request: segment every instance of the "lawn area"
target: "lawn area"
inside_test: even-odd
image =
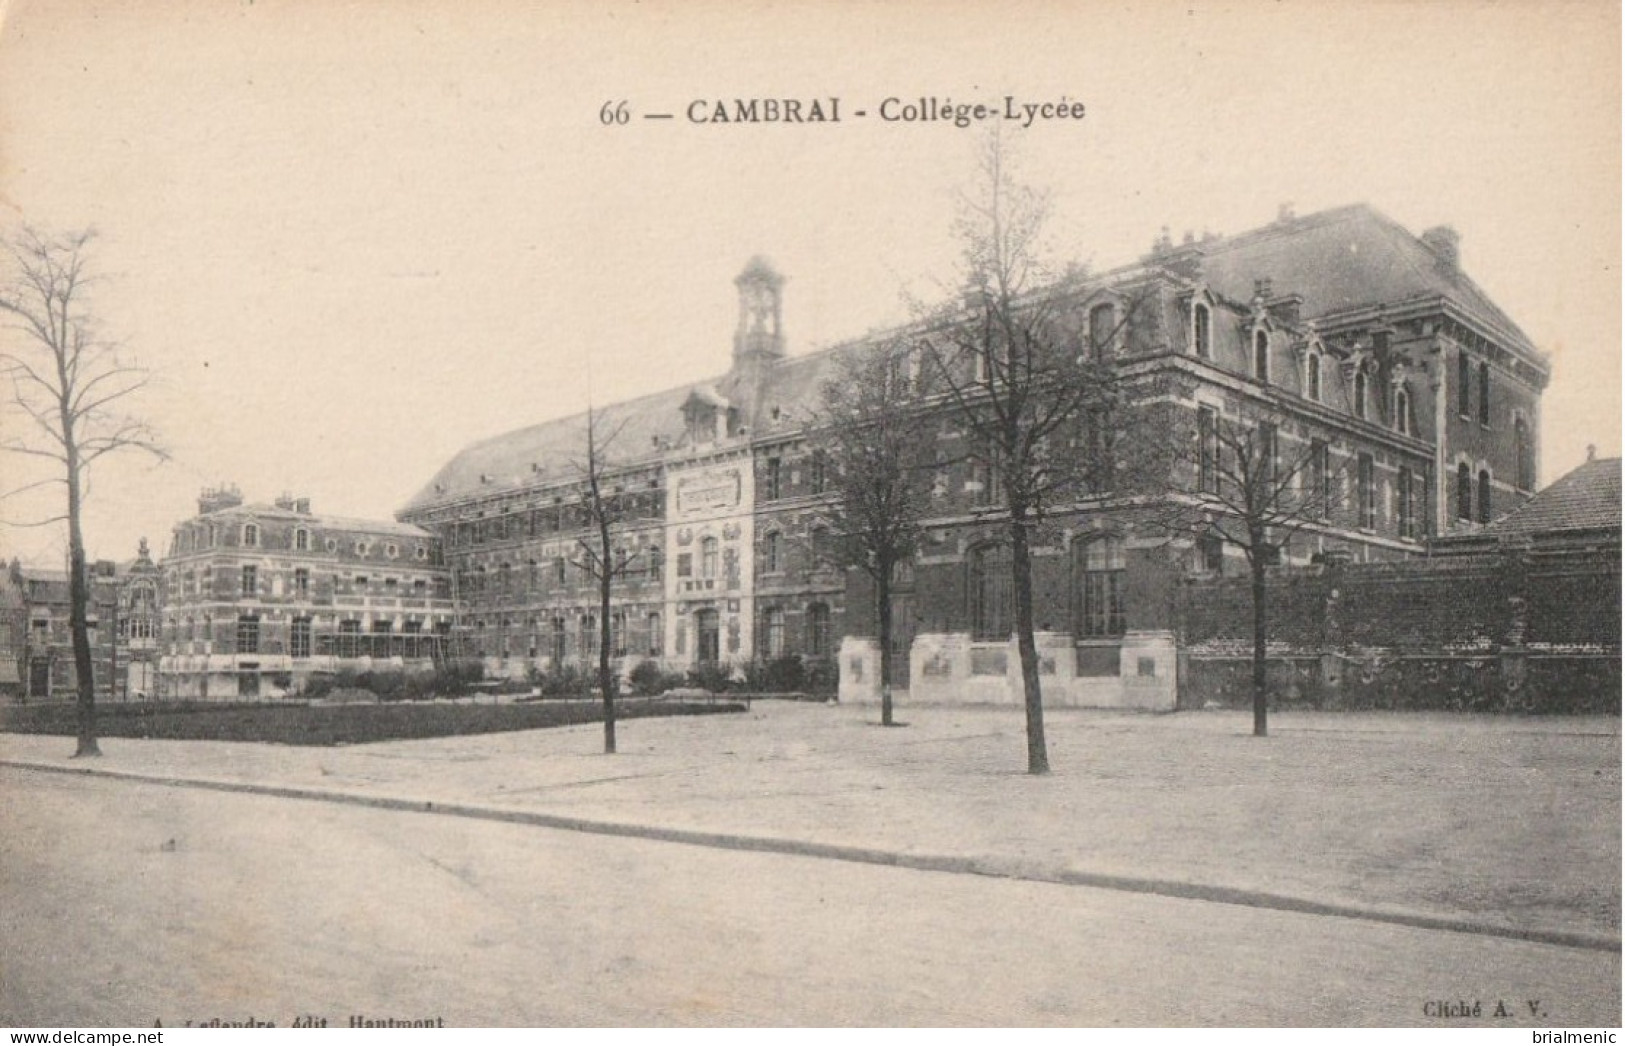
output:
[[[595,699],[517,703],[411,702],[319,705],[258,703],[229,705],[198,703],[107,704],[98,707],[98,731],[101,737],[176,740],[203,740],[325,746],[519,731],[601,722],[603,708]],[[0,732],[72,736],[77,732],[76,709],[70,702],[0,708]],[[643,699],[623,699],[617,702],[617,720],[744,711],[742,704],[700,703]]]

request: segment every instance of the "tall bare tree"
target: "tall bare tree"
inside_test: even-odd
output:
[[[611,596],[615,580],[626,575],[635,566],[636,554],[616,547],[614,540],[617,528],[631,517],[630,502],[625,492],[606,489],[613,469],[609,454],[627,419],[607,428],[604,412],[589,409],[586,416],[585,456],[574,464],[584,484],[582,506],[588,531],[577,542],[581,554],[580,565],[596,582],[599,600],[598,627],[598,677],[604,712],[604,750],[607,755],[616,753],[615,703],[617,678],[611,666],[613,643]]]
[[[148,384],[148,372],[121,359],[117,344],[101,336],[88,299],[95,282],[90,265],[91,230],[53,235],[27,226],[3,238],[9,271],[0,285],[0,308],[11,336],[0,349],[0,368],[11,381],[10,402],[29,420],[21,432],[7,432],[0,444],[8,452],[49,462],[56,475],[28,487],[61,483],[65,492],[63,513],[30,524],[67,523],[71,640],[77,687],[78,729],[76,756],[100,755],[95,720],[95,693],[87,614],[90,597],[82,518],[90,468],[107,454],[134,450],[162,459],[167,457],[147,422],[124,412],[136,394]]]
[[[881,724],[893,726],[892,585],[898,565],[910,561],[918,548],[923,514],[935,460],[935,424],[924,411],[919,394],[919,355],[905,344],[884,343],[874,351],[843,354],[821,391],[821,408],[813,423],[813,442],[823,460],[831,499],[821,514],[830,534],[828,553],[840,566],[864,571],[873,584],[880,654]]]
[[[1176,490],[1153,521],[1166,528],[1187,532],[1200,541],[1221,542],[1241,549],[1248,565],[1252,611],[1251,689],[1255,737],[1268,736],[1268,701],[1266,679],[1268,633],[1267,568],[1283,562],[1293,537],[1309,525],[1325,522],[1339,512],[1350,495],[1348,461],[1335,461],[1328,441],[1304,438],[1292,453],[1281,453],[1281,435],[1287,420],[1282,412],[1263,404],[1247,404],[1228,414],[1211,407],[1199,410],[1194,427],[1187,433],[1186,490]],[[1356,476],[1356,494],[1369,478]],[[1368,489],[1361,498],[1376,496]]]
[[[1014,177],[1006,144],[995,134],[984,141],[974,187],[962,195],[956,234],[963,249],[966,290],[961,300],[926,320],[924,341],[935,385],[968,435],[968,450],[1003,517],[1012,554],[1015,625],[1023,682],[1029,773],[1042,774],[1049,770],[1034,622],[1031,555],[1034,531],[1052,507],[1071,502],[1103,482],[1111,436],[1129,414],[1117,372],[1103,346],[1114,341],[1129,322],[1133,303],[1116,312],[1112,330],[1097,332],[1099,345],[1080,337],[1077,320],[1084,281],[1078,272],[1057,275],[1045,267],[1041,243],[1049,210],[1047,197]]]

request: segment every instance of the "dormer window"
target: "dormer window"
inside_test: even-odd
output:
[[[1316,402],[1320,402],[1322,398],[1322,362],[1321,355],[1317,352],[1313,352],[1308,356],[1307,369],[1306,394],[1309,399]]]
[[[1211,332],[1211,312],[1206,304],[1198,302],[1194,305],[1192,313],[1192,345],[1195,353],[1199,358],[1212,359]]]
[[[259,529],[257,525],[252,523],[248,523],[243,526],[242,533],[242,543],[243,547],[254,548],[259,546]]]
[[[1253,373],[1255,378],[1262,383],[1268,383],[1270,379],[1269,366],[1269,340],[1267,332],[1263,328],[1254,332],[1253,361]]]
[[[1367,418],[1368,381],[1366,375],[1363,370],[1355,373],[1353,396],[1353,410],[1356,417],[1363,419]]]
[[[1410,404],[1408,390],[1402,386],[1395,390],[1394,405],[1394,427],[1396,431],[1407,435],[1411,435]]]
[[[304,528],[296,528],[293,535],[293,547],[295,551],[309,551],[310,547],[310,532]]]

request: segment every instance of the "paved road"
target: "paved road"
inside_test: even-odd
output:
[[[0,783],[0,1025],[138,1025],[324,1017],[441,1018],[449,1025],[655,1024],[1427,1025],[1426,1002],[1480,1003],[1481,1024],[1618,1025],[1621,963],[1617,954],[1098,890],[705,849],[428,815],[5,770]],[[1498,1000],[1513,1016],[1493,1019]]]

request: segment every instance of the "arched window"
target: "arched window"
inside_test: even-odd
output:
[[[1363,370],[1356,373],[1354,380],[1354,401],[1353,406],[1355,415],[1363,420],[1367,415],[1367,377]]]
[[[1456,514],[1459,520],[1472,520],[1473,486],[1471,468],[1465,461],[1457,466]]]
[[[987,640],[1006,640],[1012,632],[1012,555],[1007,545],[984,545],[971,552],[968,585],[973,634],[975,638]]]
[[[1309,399],[1319,402],[1322,397],[1321,357],[1319,353],[1311,353],[1308,358],[1307,395]]]
[[[293,545],[295,551],[309,551],[310,547],[310,535],[308,529],[302,528],[295,528]]]
[[[242,545],[249,548],[258,547],[259,543],[259,529],[256,524],[250,523],[244,525],[242,531]]]
[[[1480,471],[1478,475],[1478,522],[1488,524],[1492,518],[1492,501],[1491,478],[1490,472],[1486,469]]]
[[[1124,631],[1123,581],[1125,569],[1124,547],[1121,538],[1106,537],[1086,542],[1075,542],[1072,547],[1072,562],[1074,585],[1075,634],[1081,637],[1099,638],[1121,636]]]
[[[763,613],[763,651],[766,656],[774,658],[783,656],[785,652],[785,621],[782,607],[769,607]]]
[[[1521,415],[1515,419],[1514,428],[1517,485],[1520,490],[1532,490],[1534,486],[1534,465],[1528,424]]]
[[[807,626],[808,630],[807,651],[808,655],[814,657],[828,657],[831,651],[830,612],[828,605],[823,603],[813,603],[807,609]]]
[[[1491,422],[1490,399],[1490,388],[1491,380],[1490,367],[1487,362],[1480,362],[1478,371],[1479,387],[1478,417],[1481,425],[1489,426]]]
[[[1116,326],[1115,307],[1109,303],[1095,305],[1089,312],[1089,347],[1092,358],[1098,361],[1108,360],[1113,354],[1113,344]]]
[[[1202,358],[1211,358],[1211,317],[1209,307],[1201,302],[1193,306],[1192,325],[1192,343],[1195,354]]]
[[[1258,329],[1254,335],[1253,368],[1255,378],[1261,382],[1268,383],[1270,379],[1269,364],[1269,339],[1266,330]]]

